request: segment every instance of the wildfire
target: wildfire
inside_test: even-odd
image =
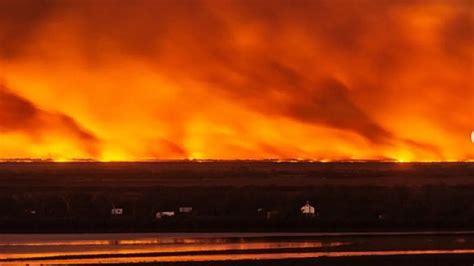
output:
[[[355,160],[360,159],[420,161],[474,160],[474,150],[465,134],[472,130],[474,118],[473,45],[474,9],[471,1],[323,1],[256,0],[222,1],[139,1],[63,1],[8,0],[0,2],[0,158],[50,158],[54,160],[89,159],[108,161],[162,159],[267,159]]]

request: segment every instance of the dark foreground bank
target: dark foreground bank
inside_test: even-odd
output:
[[[169,266],[195,266],[204,264],[208,266],[308,266],[312,265],[343,266],[351,265],[352,266],[377,266],[381,265],[388,266],[398,266],[402,265],[419,266],[433,266],[472,265],[474,260],[474,255],[468,254],[459,254],[455,255],[419,255],[381,256],[342,257],[336,258],[325,257],[317,258],[293,259],[278,259],[256,260],[222,261],[179,262],[136,262],[130,261],[119,263],[110,263],[105,265],[146,265]],[[26,265],[39,263],[34,261],[12,263],[12,265]],[[89,265],[89,263],[82,264],[76,261],[73,265]],[[97,264],[102,264],[102,262],[97,262]]]
[[[337,266],[358,265],[362,266],[371,265],[399,266],[399,265],[422,266],[437,266],[460,265],[466,265],[471,266],[474,262],[474,255],[466,254],[468,255],[428,255],[406,256],[381,256],[359,257],[329,258],[324,257],[315,259],[296,259],[274,260],[254,260],[232,261],[228,262],[224,261],[211,262],[205,262],[205,265],[210,266],[293,266],[303,266],[318,265]],[[192,266],[203,265],[203,262],[187,262],[183,263],[179,262],[177,263],[137,263],[137,265],[179,266]]]

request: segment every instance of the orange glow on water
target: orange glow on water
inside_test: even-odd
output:
[[[474,117],[473,46],[474,9],[471,1],[297,1],[280,0],[224,1],[114,1],[65,1],[7,0],[0,2],[0,158],[48,158],[58,161],[85,159],[108,161],[163,159],[306,159],[325,161],[367,159],[404,161],[443,161],[474,160],[474,149],[466,135],[472,131]]]

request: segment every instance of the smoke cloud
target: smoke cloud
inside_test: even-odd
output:
[[[235,159],[290,158],[322,160],[357,159],[428,160],[474,160],[474,150],[469,135],[474,126],[473,54],[474,8],[471,0],[423,1],[278,0],[274,1],[252,0],[186,0],[134,1],[106,0],[102,1],[6,0],[0,2],[0,82],[9,88],[0,89],[0,158],[25,157],[62,159],[83,158],[106,160],[178,159],[189,158]]]

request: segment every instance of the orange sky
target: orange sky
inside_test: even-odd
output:
[[[214,1],[172,0],[155,1],[109,0],[98,1],[4,0],[0,2],[0,158],[50,158],[58,161],[85,158],[99,160],[194,159],[311,159],[315,160],[382,159],[411,161],[474,160],[474,146],[470,138],[474,125],[474,81],[473,76],[474,2],[470,0],[432,1],[267,0]]]

